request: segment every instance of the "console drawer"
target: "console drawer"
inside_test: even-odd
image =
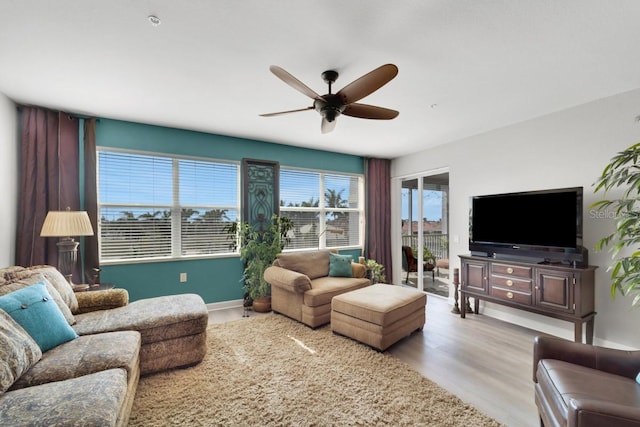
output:
[[[531,279],[533,277],[532,268],[525,266],[509,265],[497,263],[491,263],[491,273],[494,274],[506,275],[510,276],[523,278],[527,278]]]
[[[511,291],[518,291],[528,293],[532,293],[532,280],[521,279],[499,276],[491,275],[491,285],[510,290]]]
[[[514,291],[509,290],[500,288],[492,287],[491,290],[491,295],[502,300],[521,304],[528,305],[532,305],[532,294]]]

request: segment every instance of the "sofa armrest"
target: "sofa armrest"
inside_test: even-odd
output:
[[[593,426],[620,425],[630,426],[635,425],[640,426],[640,407],[626,405],[614,402],[584,398],[573,398],[569,400],[567,417],[568,425],[584,425]]]
[[[291,292],[303,293],[307,290],[311,289],[311,282],[308,276],[300,273],[277,266],[270,266],[265,270],[264,275],[265,280],[272,286],[280,287]]]
[[[539,360],[546,359],[553,359],[567,362],[634,379],[640,371],[640,351],[629,351],[602,347],[570,341],[559,338],[544,336],[536,336],[534,340],[533,359],[533,381],[538,382],[536,373]]]
[[[111,309],[128,305],[129,300],[129,296],[126,289],[119,288],[115,289],[102,290],[76,293],[79,308],[76,314],[80,314],[94,311]]]

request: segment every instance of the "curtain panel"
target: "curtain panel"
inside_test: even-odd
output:
[[[26,266],[42,264],[58,265],[57,239],[40,237],[40,232],[47,212],[51,210],[63,210],[69,207],[73,210],[80,210],[79,187],[79,120],[64,113],[36,107],[22,107],[22,128],[20,154],[18,217],[16,244],[16,264]],[[79,264],[77,264],[76,279],[80,278],[79,273]]]
[[[365,160],[366,194],[366,207],[367,229],[365,245],[365,258],[374,259],[385,267],[385,275],[388,281],[392,280],[391,232],[390,160],[370,158]]]
[[[84,210],[86,210],[91,222],[92,227],[94,231],[94,235],[84,237],[84,267],[85,275],[88,273],[92,275],[91,280],[95,280],[98,278],[93,276],[93,269],[99,269],[98,225],[97,198],[97,177],[96,172],[97,168],[96,151],[96,118],[91,118],[84,121]]]

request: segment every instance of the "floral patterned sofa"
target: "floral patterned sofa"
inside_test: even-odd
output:
[[[187,294],[145,299],[129,303],[127,290],[121,289],[75,293],[61,274],[52,266],[19,267],[13,266],[0,269],[0,300],[38,288],[45,296],[43,306],[56,307],[50,318],[40,324],[45,336],[57,336],[58,329],[68,328],[66,341],[44,349],[36,334],[28,332],[29,328],[15,320],[16,316],[0,309],[0,425],[67,425],[122,426],[127,424],[140,375],[195,364],[202,360],[206,352],[206,331],[208,320],[206,305],[198,295]]]

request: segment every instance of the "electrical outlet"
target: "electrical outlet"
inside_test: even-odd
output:
[[[180,274],[180,282],[182,283],[187,282],[187,273],[185,272],[181,273]]]

